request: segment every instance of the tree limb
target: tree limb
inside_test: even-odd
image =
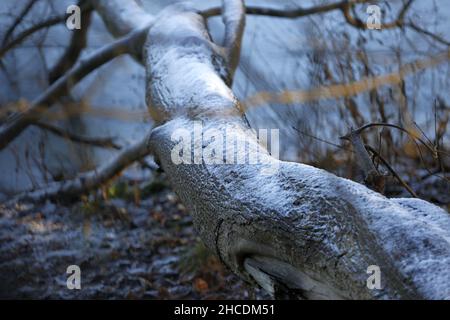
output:
[[[100,141],[74,135],[52,126],[41,123],[35,123],[41,113],[47,109],[53,101],[62,95],[85,76],[93,70],[117,56],[123,53],[129,53],[139,56],[149,25],[145,25],[141,28],[131,30],[122,38],[96,51],[87,58],[82,60],[54,83],[41,96],[37,98],[25,112],[21,113],[8,121],[7,126],[0,131],[0,149],[2,148],[30,124],[35,124],[55,134],[67,137],[78,142],[105,146],[109,141]],[[39,190],[24,193],[14,198],[13,201],[41,201],[47,199],[58,199],[73,198],[96,188],[111,179],[121,171],[135,161],[139,161],[150,152],[148,145],[148,136],[137,143],[120,151],[118,155],[108,163],[93,171],[82,174],[75,179],[68,181],[55,182]],[[111,147],[120,148],[116,144],[110,143]]]
[[[347,22],[351,25],[359,29],[368,29],[367,24],[362,21],[357,17],[355,17],[351,14],[350,10],[354,4],[354,2],[348,2],[340,8]],[[400,27],[404,26],[404,17],[411,5],[414,0],[408,0],[402,7],[399,12],[395,20],[391,22],[381,24],[381,29],[391,29],[396,27]]]
[[[148,142],[148,136],[145,136],[144,138],[128,147],[123,149],[113,158],[107,163],[92,171],[81,174],[76,179],[54,182],[43,188],[33,191],[24,192],[8,202],[16,203],[19,201],[25,201],[40,202],[48,199],[55,200],[68,200],[76,198],[79,196],[99,187],[116,176],[123,170],[134,162],[141,159],[150,153]]]
[[[372,122],[374,123],[369,123],[351,131],[356,134],[358,134],[367,129],[374,127],[387,127],[394,128],[401,131],[405,133],[413,139],[417,140],[423,145],[432,153],[434,158],[437,158],[437,152],[434,146],[432,147],[426,142],[414,133],[398,125],[387,123],[378,123]],[[343,139],[349,139],[352,133],[350,133],[340,138]]]
[[[56,16],[42,22],[36,24],[28,29],[24,30],[13,39],[0,48],[0,58],[3,57],[6,52],[20,44],[22,41],[31,35],[40,30],[57,24],[63,22],[66,18],[65,14],[60,16]]]
[[[73,34],[69,45],[62,56],[49,73],[48,79],[50,84],[54,82],[59,78],[75,64],[82,50],[86,47],[87,39],[87,35],[89,27],[91,20],[91,10],[83,10],[81,13],[81,30],[72,30]],[[82,3],[84,0],[81,0]]]
[[[352,129],[349,134],[341,138],[349,140],[352,144],[356,155],[358,165],[360,166],[364,173],[364,183],[370,188],[374,190],[383,194],[384,190],[384,176],[378,172],[369,156],[364,143],[361,136],[361,131],[354,130]]]
[[[259,15],[284,18],[297,18],[315,14],[319,14],[329,12],[338,9],[342,9],[348,4],[348,0],[343,0],[345,1],[341,1],[323,5],[316,6],[308,8],[287,9],[283,9],[265,8],[253,6],[246,6],[245,10],[246,14]],[[203,17],[208,18],[222,14],[221,13],[221,7],[215,7],[202,11],[201,14]],[[354,0],[353,3],[368,3],[370,0]]]
[[[120,37],[138,29],[141,29],[149,25],[153,22],[153,16],[148,13],[134,0],[130,0],[125,2],[122,0],[97,0],[92,2],[98,13],[99,13],[111,34],[116,37]]]
[[[203,240],[234,273],[252,283],[273,283],[287,291],[299,292],[303,298],[385,298],[420,298],[437,299],[450,297],[450,276],[448,269],[450,258],[450,217],[445,211],[429,203],[416,199],[389,199],[358,184],[306,165],[281,161],[271,156],[248,131],[248,126],[241,118],[236,97],[224,81],[222,70],[227,68],[226,63],[207,32],[204,20],[195,10],[183,4],[176,4],[165,9],[156,17],[153,26],[149,29],[144,58],[147,74],[147,102],[163,116],[151,134],[150,147],[166,172],[172,186],[193,215],[194,226]],[[195,148],[186,154],[195,158],[197,150],[204,150],[212,141],[203,141],[204,134],[210,130],[219,131],[228,142],[223,149],[226,155],[219,163],[207,164],[202,156],[199,164],[173,162],[172,153],[178,142],[172,138],[180,129],[192,134],[189,145]],[[378,265],[382,273],[382,289],[370,290],[367,286],[367,268],[371,265]],[[247,143],[248,156],[257,156],[258,163],[222,163],[228,159],[239,159],[243,151],[235,148],[238,143]],[[130,1],[114,1],[119,6],[103,7],[97,10],[119,10]],[[69,183],[69,192],[91,187],[79,183]],[[195,134],[195,125],[203,125],[200,134]],[[115,170],[101,170],[103,178]],[[231,127],[233,136],[227,138],[227,130]],[[90,175],[89,181],[98,181]]]
[[[5,45],[16,28],[22,21],[32,7],[36,2],[36,0],[29,0],[28,2],[21,11],[17,17],[11,25],[6,31],[3,39],[3,43],[1,44]]]
[[[400,176],[378,152],[372,147],[368,145],[365,145],[365,148],[371,152],[376,156],[398,181],[413,197],[418,198],[417,194],[414,191]]]
[[[222,1],[223,6],[222,13],[222,18],[225,25],[225,34],[223,47],[225,47],[228,66],[230,70],[230,77],[232,80],[235,71],[239,63],[242,39],[245,25],[245,6],[243,0],[230,0],[228,1]]]
[[[28,108],[24,111],[16,113],[9,117],[6,121],[0,128],[0,151],[4,148],[25,129],[32,123],[37,121],[41,116],[58,98],[67,93],[69,89],[91,72],[100,66],[120,55],[126,53],[139,53],[143,41],[149,27],[146,27],[136,30],[125,36],[97,50],[87,57],[81,60],[64,75],[54,82],[51,86],[32,102]]]
[[[44,21],[40,22],[25,30],[20,32],[17,36],[8,42],[3,44],[3,45],[0,49],[0,58],[4,56],[4,54],[21,43],[28,37],[38,31],[42,29],[50,27],[63,22],[66,20],[67,16],[66,14],[62,14],[64,15],[55,16],[48,19]],[[82,1],[81,8],[82,12],[88,12],[92,10],[92,6],[90,5],[90,1],[80,0]]]
[[[436,41],[440,43],[445,45],[450,46],[450,41],[447,40],[442,37],[431,32],[427,30],[420,27],[412,22],[409,22],[405,25],[418,32],[424,34],[432,38]]]
[[[44,130],[46,130],[60,137],[65,138],[77,143],[80,143],[97,147],[117,149],[118,151],[122,147],[114,142],[113,138],[109,137],[105,138],[94,138],[76,135],[66,130],[64,130],[56,126],[41,122],[37,122],[32,124]]]

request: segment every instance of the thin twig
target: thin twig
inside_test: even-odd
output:
[[[22,42],[24,39],[38,31],[47,27],[50,27],[57,24],[62,22],[66,19],[66,15],[59,15],[61,16],[56,16],[48,19],[48,20],[41,22],[23,31],[19,34],[12,40],[0,48],[0,58],[4,56],[5,53]]]
[[[306,132],[302,131],[299,129],[295,127],[292,127],[294,130],[301,134],[316,140],[327,144],[332,146],[349,152],[353,152],[353,150],[346,148],[343,146],[326,140],[315,136]]]
[[[0,58],[4,56],[4,54],[14,47],[18,45],[25,39],[36,32],[42,29],[50,27],[63,22],[66,20],[67,16],[65,13],[64,15],[60,15],[52,17],[44,21],[40,22],[25,30],[19,33],[15,38],[3,45],[0,49]],[[83,1],[82,10],[85,11],[92,11],[92,6],[90,5],[90,1]]]
[[[66,130],[64,130],[56,126],[41,122],[36,123],[32,124],[40,128],[48,131],[54,134],[63,138],[66,138],[74,142],[105,148],[110,148],[120,150],[121,146],[115,143],[111,137],[101,138],[96,138],[81,136],[72,133]]]
[[[400,126],[394,124],[384,123],[370,123],[353,130],[357,133],[359,133],[369,128],[382,126],[383,127],[389,127],[394,128],[406,133],[407,134],[412,138],[415,140],[417,140],[423,144],[433,155],[433,157],[436,157],[436,151],[434,147],[430,147],[426,142],[415,134],[404,128]],[[341,137],[341,139],[347,139],[350,137],[348,133],[347,135]]]
[[[5,45],[16,28],[22,21],[28,13],[31,8],[35,4],[36,0],[29,0],[27,4],[25,6],[11,25],[7,30],[3,39],[3,41],[2,45]]]
[[[417,32],[424,34],[432,38],[436,41],[440,43],[445,45],[450,46],[450,41],[447,40],[442,37],[431,32],[427,30],[420,27],[412,22],[407,22],[409,23],[404,24]]]
[[[373,148],[369,145],[365,145],[365,148],[374,154],[384,165],[392,174],[407,191],[414,197],[418,198],[417,194],[412,189],[397,173],[381,155]]]

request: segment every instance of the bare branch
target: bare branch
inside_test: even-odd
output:
[[[301,130],[295,127],[291,127],[300,134],[316,140],[323,143],[330,145],[336,148],[351,152],[354,152],[350,149],[346,148],[343,146],[326,140],[315,136],[311,134]]]
[[[245,10],[246,14],[260,15],[283,18],[297,18],[315,14],[319,14],[324,13],[338,9],[342,9],[348,4],[347,0],[337,2],[324,5],[316,6],[309,8],[286,9],[282,9],[264,8],[252,6],[246,6]],[[215,7],[202,11],[201,13],[203,17],[207,18],[219,15],[221,14],[221,8]],[[365,3],[369,2],[369,0],[356,0],[352,3]]]
[[[222,14],[222,18],[225,25],[225,34],[223,47],[225,46],[227,62],[229,67],[230,77],[232,80],[235,71],[239,63],[242,39],[245,25],[245,8],[243,0],[223,0],[222,3],[223,7]]]
[[[362,29],[368,29],[367,24],[362,21],[358,18],[353,16],[350,11],[355,2],[348,2],[340,8],[347,22],[351,25],[357,28]],[[396,27],[400,27],[404,26],[404,17],[411,5],[414,0],[408,0],[402,7],[398,14],[396,19],[393,21],[388,23],[384,23],[381,25],[381,29],[391,29]]]
[[[69,45],[60,59],[55,65],[49,73],[49,82],[50,84],[54,82],[59,78],[75,64],[82,50],[86,47],[87,39],[87,35],[89,27],[91,20],[91,10],[83,10],[81,16],[81,30],[74,30],[71,40]]]
[[[7,30],[5,33],[2,44],[5,45],[13,32],[16,28],[22,21],[34,4],[35,4],[36,0],[29,0],[28,2],[19,14],[12,24]]]
[[[373,148],[369,145],[365,145],[365,148],[375,155],[391,173],[399,182],[413,197],[418,198],[417,194],[414,191],[397,173],[381,155]]]
[[[365,130],[369,128],[376,127],[389,127],[397,129],[407,134],[412,138],[412,139],[417,140],[427,148],[433,155],[436,159],[436,152],[435,148],[430,146],[429,144],[419,137],[414,133],[400,126],[394,124],[386,123],[371,123],[364,125],[354,130],[353,131],[358,134]],[[350,135],[349,134],[342,137],[340,138],[343,139],[349,139]]]
[[[285,9],[264,8],[260,7],[250,6],[245,6],[245,14],[259,15],[282,18],[288,18],[293,19],[316,14],[323,14],[335,10],[341,10],[345,19],[350,25],[359,29],[367,29],[366,24],[358,18],[353,16],[350,11],[352,5],[359,4],[376,2],[378,1],[359,0],[354,1],[343,1],[309,8]],[[439,36],[418,26],[411,22],[404,23],[404,19],[406,14],[414,0],[409,0],[401,8],[395,20],[381,25],[381,29],[389,29],[406,26],[416,31],[424,34],[445,45],[450,45],[450,42]],[[221,14],[223,8],[217,7],[212,8],[201,11],[201,15],[206,18],[216,16]]]
[[[369,156],[364,143],[361,136],[361,131],[354,130],[352,129],[349,134],[341,138],[349,140],[352,144],[356,155],[358,165],[360,166],[364,173],[364,181],[365,185],[374,190],[378,192],[383,193],[384,191],[385,179],[383,175],[378,172]]]
[[[65,15],[60,15],[62,16],[56,16],[45,21],[39,23],[23,31],[19,34],[16,37],[1,48],[0,49],[0,58],[8,51],[19,44],[25,39],[29,36],[42,29],[53,26],[54,25],[60,23],[64,21],[66,17]]]
[[[430,37],[436,41],[440,43],[445,45],[450,46],[450,41],[447,40],[442,37],[431,32],[427,30],[420,27],[412,22],[409,22],[405,25],[418,32],[424,34]]]
[[[78,177],[72,180],[67,180],[58,182],[54,182],[43,188],[33,191],[25,192],[15,197],[10,202],[15,203],[19,201],[26,201],[39,202],[47,199],[62,200],[72,199],[77,197],[99,187],[101,185],[112,179],[116,176],[123,170],[134,162],[141,159],[150,153],[148,145],[148,136],[147,136],[129,147],[122,150],[109,162],[97,169],[82,174]]]
[[[0,128],[0,150],[5,147],[26,128],[32,123],[37,121],[40,117],[51,105],[54,101],[63,95],[78,82],[91,72],[105,63],[122,54],[139,52],[143,41],[147,33],[148,26],[135,31],[99,49],[86,58],[81,60],[64,75],[55,82],[44,92],[32,102],[27,110],[13,114]]]
[[[62,14],[64,15],[55,16],[46,20],[36,24],[29,28],[21,32],[12,40],[3,45],[0,49],[0,58],[3,57],[6,52],[18,45],[28,37],[38,31],[42,29],[50,27],[63,22],[66,20],[66,14]],[[86,1],[80,0],[82,1],[81,10],[84,12],[93,10],[91,4],[90,6],[90,1]]]
[[[121,149],[121,146],[115,143],[111,137],[101,138],[95,138],[80,136],[72,133],[68,131],[52,125],[46,123],[40,122],[32,124],[40,128],[48,131],[56,135],[70,140],[74,142],[85,144],[98,147],[107,148],[112,148],[117,150]]]

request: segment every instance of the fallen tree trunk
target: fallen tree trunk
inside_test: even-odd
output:
[[[248,127],[239,110],[238,101],[227,84],[234,71],[227,62],[235,60],[226,55],[236,49],[236,39],[227,34],[227,39],[233,39],[233,49],[220,47],[212,41],[207,31],[203,17],[188,5],[178,4],[167,8],[156,17],[149,31],[143,57],[147,72],[147,101],[158,124],[151,134],[150,147],[166,172],[173,188],[192,213],[195,226],[203,240],[232,271],[248,281],[258,283],[275,296],[282,292],[302,298],[364,299],[369,298],[422,298],[433,299],[450,298],[450,217],[447,212],[427,202],[416,199],[389,199],[359,184],[306,165],[280,161],[259,146],[257,139],[249,133]],[[97,9],[109,26],[114,24],[114,11],[120,13],[130,2],[116,0],[113,6],[100,5],[108,1],[98,0]],[[174,162],[174,152],[180,145],[180,132],[188,132],[191,148],[184,156],[195,164]],[[377,265],[381,272],[381,289],[369,289],[367,285],[368,266]],[[226,141],[224,149],[205,137],[208,131],[214,129]],[[216,153],[213,163],[207,161],[195,151],[211,150],[211,145]],[[235,162],[242,157],[243,149],[246,156],[257,158],[257,164]],[[224,9],[225,14],[239,13],[239,1],[234,1],[236,6],[231,10]],[[240,24],[227,17],[223,21],[233,21],[230,26],[239,32]],[[236,148],[239,143],[246,144],[246,149]],[[202,127],[196,136],[195,131],[199,123]]]

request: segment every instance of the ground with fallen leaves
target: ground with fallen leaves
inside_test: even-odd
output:
[[[76,202],[60,203],[0,205],[0,298],[55,299],[250,299],[270,298],[260,289],[253,289],[228,271],[211,252],[207,250],[196,236],[189,213],[168,186],[163,173],[157,174],[148,183],[146,178],[139,182],[124,178]],[[431,175],[428,179],[412,185],[422,198],[433,202],[448,210],[450,201],[449,183]],[[66,285],[67,277],[66,270],[69,265],[78,265],[81,270],[81,290],[69,290]],[[407,196],[406,191],[397,185],[391,183],[388,196]]]
[[[68,204],[46,202],[42,205],[30,204],[17,204],[13,206],[0,206],[0,298],[65,299],[233,299],[268,298],[260,289],[253,289],[226,270],[214,255],[203,246],[193,230],[191,217],[174,193],[165,186],[164,181],[154,182],[137,188],[130,183],[122,181],[95,197]],[[78,265],[81,270],[81,290],[69,290],[66,285],[67,277],[66,270],[69,265]]]

